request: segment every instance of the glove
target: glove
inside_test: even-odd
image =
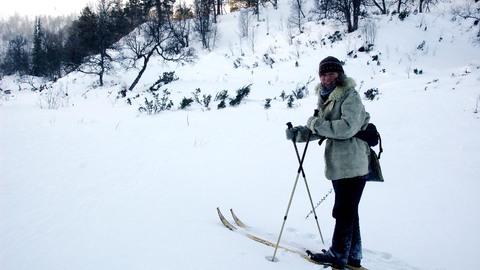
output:
[[[313,116],[309,117],[309,118],[307,122],[307,125],[306,125],[313,133],[317,133],[315,129],[315,125],[318,120],[318,117],[314,116]]]
[[[304,142],[305,140],[306,134],[308,134],[309,130],[306,126],[298,126],[288,129],[287,127],[286,134],[287,140],[291,140],[293,139],[298,142],[300,141]]]
[[[286,136],[287,140],[291,140],[295,138],[296,138],[296,136],[299,131],[298,127],[293,127],[291,128],[287,128],[286,131]]]

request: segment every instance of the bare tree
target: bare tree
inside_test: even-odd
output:
[[[367,48],[369,48],[375,44],[376,37],[378,28],[376,24],[373,20],[370,20],[366,21],[361,30],[362,30],[362,35],[363,35],[366,47]]]
[[[250,9],[243,9],[245,10],[241,10],[238,19],[238,27],[241,39],[243,37],[248,37],[249,33],[252,23],[253,19],[252,18],[252,14],[250,13]]]
[[[248,37],[249,42],[252,53],[255,53],[256,39],[257,28],[254,26],[252,27],[251,28],[250,33]]]
[[[381,14],[385,14],[384,15],[388,14],[387,6],[386,5],[386,1],[384,0],[371,0],[371,1],[373,4],[374,5],[380,10]]]
[[[419,8],[418,6],[419,13],[423,13],[425,10],[426,12],[430,11],[430,5],[434,5],[438,3],[438,0],[418,0],[419,2]]]
[[[358,25],[359,19],[361,12],[360,8],[363,0],[319,0],[316,4],[317,8],[316,12],[320,14],[321,17],[338,19],[347,25],[347,30],[349,33],[353,32],[358,29]]]
[[[473,39],[475,43],[480,44],[480,4],[471,4],[465,3],[466,4],[454,6],[452,9],[452,14],[455,19],[462,19],[466,20],[469,19],[473,21],[471,27],[472,29],[477,28],[477,33],[475,37]],[[479,0],[475,0],[475,3],[479,2],[477,1]]]
[[[166,61],[181,62],[190,62],[195,58],[195,54],[194,50],[190,48],[186,48],[188,42],[183,44],[175,37],[176,32],[172,29],[171,16],[165,19],[153,18],[146,23],[140,26],[137,31],[133,31],[126,39],[126,47],[132,52],[134,56],[132,60],[135,63],[141,60],[141,66],[139,72],[129,88],[129,90],[133,90],[140,80],[147,68],[152,56],[157,55]]]
[[[216,9],[215,13],[216,15],[220,15],[223,14],[223,0],[215,0],[216,2]]]
[[[142,60],[141,67],[136,77],[132,83],[129,87],[130,92],[137,85],[146,69],[147,69],[148,63],[156,51],[157,45],[155,39],[148,34],[151,22],[137,27],[138,31],[132,31],[126,39],[125,43],[127,47],[134,55],[133,63],[135,64],[137,61]]]
[[[358,29],[358,24],[360,13],[361,0],[343,0],[343,5],[341,5],[341,9],[343,13],[347,23],[347,30],[349,33],[353,32]]]
[[[305,5],[305,0],[292,0],[291,5],[291,13],[288,22],[290,27],[291,26],[297,28],[299,33],[303,33],[303,25],[305,22],[306,17],[304,13],[303,9]]]
[[[414,1],[415,0],[397,0],[397,13],[401,13],[402,11],[402,7],[404,6],[403,10],[408,10],[408,6],[411,5],[413,5]]]
[[[211,6],[213,18],[213,22],[216,23],[217,23],[217,16],[222,14],[223,12],[223,0],[211,0]]]
[[[215,24],[211,15],[211,4],[210,0],[194,0],[194,9],[195,13],[194,24],[193,29],[197,34],[201,42],[204,49],[210,49],[211,45],[218,36],[217,25]]]
[[[186,6],[184,2],[179,2],[181,3],[177,6],[172,19],[169,21],[173,36],[180,44],[183,47],[189,47],[190,33],[192,28],[191,23],[194,16],[193,12],[191,7]]]

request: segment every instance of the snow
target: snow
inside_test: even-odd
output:
[[[313,89],[318,80],[316,73],[318,62],[330,54],[346,61],[345,70],[357,83],[360,94],[371,88],[379,88],[379,99],[363,102],[382,135],[384,150],[381,160],[385,183],[367,183],[360,207],[364,254],[363,265],[370,269],[476,269],[480,267],[477,251],[480,246],[479,180],[480,148],[478,137],[480,133],[479,104],[480,60],[478,48],[470,41],[475,32],[468,30],[468,22],[455,22],[441,9],[425,14],[412,14],[402,22],[395,17],[374,17],[378,30],[374,50],[368,54],[357,52],[357,58],[347,57],[348,52],[362,45],[360,32],[348,34],[338,43],[322,45],[320,39],[343,27],[331,21],[324,25],[308,22],[304,34],[294,39],[294,45],[288,45],[285,22],[289,16],[288,5],[281,3],[279,10],[265,9],[258,24],[254,52],[245,39],[241,43],[237,32],[237,13],[220,16],[221,38],[212,52],[197,50],[200,57],[194,64],[181,65],[152,63],[134,92],[127,93],[132,97],[152,85],[163,72],[174,71],[180,79],[166,86],[172,93],[175,109],[154,115],[139,114],[138,109],[144,101],[143,95],[130,105],[116,96],[121,87],[132,82],[137,70],[118,69],[106,78],[104,87],[97,87],[97,77],[72,72],[52,86],[68,92],[68,97],[57,110],[41,109],[42,96],[16,77],[3,77],[0,88],[13,90],[11,94],[2,94],[0,103],[0,268],[5,269],[274,269],[324,269],[288,252],[278,251],[276,264],[265,259],[275,250],[226,229],[217,218],[216,206],[226,214],[231,207],[256,232],[274,242],[279,232],[296,175],[297,163],[292,143],[285,139],[285,123],[304,124],[315,108],[316,100]],[[311,209],[304,183],[300,178],[286,223],[282,244],[320,249],[329,247],[334,223],[331,213],[333,193],[316,209],[325,241],[322,245],[313,217],[304,219]],[[178,110],[178,103],[198,88],[206,95],[228,90],[231,97],[240,88],[251,83],[253,90],[241,105],[218,110],[214,101],[209,111],[197,104],[185,110]],[[323,175],[323,148],[312,142],[307,152],[304,168],[315,204],[332,188]],[[278,97],[282,91],[289,93],[313,79],[308,86],[310,94],[291,110]],[[266,53],[275,60],[272,68],[262,60]],[[270,109],[264,110],[265,98],[275,98]],[[242,58],[242,67],[234,68],[233,62]],[[380,65],[370,59],[379,54]],[[421,75],[414,74],[415,67],[424,71]],[[416,49],[425,40],[424,50]]]

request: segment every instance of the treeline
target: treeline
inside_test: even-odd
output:
[[[21,31],[13,35],[9,33],[10,39],[4,42],[3,53],[0,66],[1,72],[5,75],[17,73],[21,75],[30,75],[46,77],[53,79],[57,78],[79,67],[87,56],[100,53],[103,47],[108,47],[137,26],[145,20],[150,3],[138,1],[130,1],[123,7],[120,1],[108,1],[100,0],[95,7],[86,6],[76,19],[65,18],[61,26],[52,26],[50,18],[44,16],[36,17],[32,29],[33,33],[28,33]]]
[[[189,48],[190,39],[195,38],[206,49],[214,49],[215,41],[218,37],[217,26],[217,16],[225,12],[224,0],[194,0],[192,5],[187,5],[183,2],[177,3],[173,0],[98,0],[94,6],[86,6],[77,17],[67,17],[54,19],[44,16],[35,18],[33,23],[23,18],[13,18],[6,22],[0,21],[0,76],[13,74],[38,76],[55,80],[74,70],[78,70],[85,73],[98,75],[100,85],[103,85],[103,75],[110,69],[113,62],[117,61],[123,64],[139,67],[138,75],[128,88],[132,90],[140,79],[152,56],[157,55],[168,61],[192,61],[195,57],[195,52]],[[411,12],[424,12],[441,0],[314,0],[314,10],[305,10],[305,0],[293,0],[291,4],[291,13],[288,28],[298,28],[298,32],[302,33],[307,14],[315,14],[318,20],[327,19],[336,19],[345,23],[347,33],[358,30],[359,19],[372,13],[381,14],[396,14],[400,17],[405,17]],[[277,9],[278,0],[230,0],[228,3],[229,11],[245,10],[238,20],[251,20],[246,14],[256,14],[259,21],[260,6],[270,4]],[[479,19],[478,9],[458,8],[457,17]],[[239,23],[245,27],[240,32],[248,33],[250,23]],[[115,46],[120,38],[125,38],[121,49]],[[478,4],[472,0],[471,8]]]
[[[126,36],[135,29],[144,36],[132,36],[128,43],[138,59],[149,53],[159,53],[167,58],[182,52],[182,48],[188,47],[188,29],[182,29],[183,24],[178,22],[193,19],[194,10],[182,3],[174,6],[175,0],[130,0],[126,1],[116,0],[99,0],[94,6],[86,6],[75,19],[63,18],[60,27],[51,24],[51,18],[43,16],[36,18],[33,24],[25,19],[18,17],[6,22],[1,21],[0,30],[2,38],[2,46],[0,46],[0,74],[5,75],[15,74],[41,76],[54,80],[74,70],[78,70],[82,64],[88,64],[81,71],[88,73],[94,73],[102,76],[110,62],[114,60],[115,43],[121,38]],[[220,7],[206,0],[196,0],[200,3],[210,3],[197,6],[210,10],[215,10]],[[148,40],[148,44],[138,41],[139,39]],[[17,31],[11,29],[12,24]],[[221,14],[219,9],[216,14]]]

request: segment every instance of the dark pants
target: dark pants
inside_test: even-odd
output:
[[[340,265],[345,265],[349,259],[357,260],[361,260],[362,256],[362,251],[360,230],[359,223],[358,207],[366,182],[363,178],[357,178],[343,179],[332,181],[335,194],[335,202],[332,215],[336,220],[332,243],[331,252],[338,258]]]

